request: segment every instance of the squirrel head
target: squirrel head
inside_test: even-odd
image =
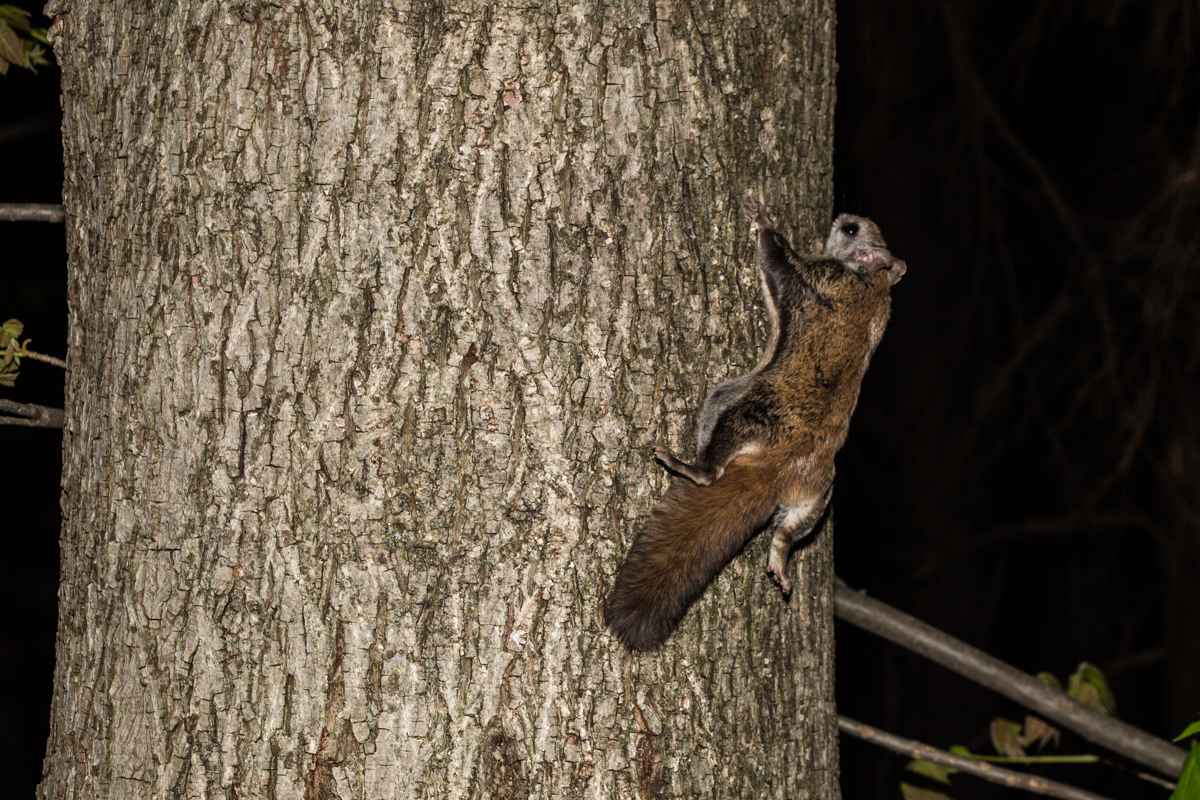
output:
[[[873,272],[884,268],[888,271],[890,284],[897,283],[906,271],[906,262],[891,255],[877,225],[867,218],[843,213],[835,219],[825,246],[825,256],[839,260],[859,272]]]

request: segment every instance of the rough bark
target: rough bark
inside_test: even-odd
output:
[[[58,661],[43,797],[547,798],[552,797],[837,797],[829,535],[793,557],[795,596],[784,602],[765,575],[765,541],[755,541],[716,582],[661,653],[632,657],[603,630],[599,604],[633,536],[668,480],[648,455],[654,442],[686,450],[706,388],[753,364],[764,328],[741,197],[758,192],[797,243],[815,244],[830,215],[833,3],[495,6],[388,2],[179,4],[54,0],[56,52],[63,66],[71,307]]]

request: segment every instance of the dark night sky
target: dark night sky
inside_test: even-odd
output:
[[[1121,0],[1018,2],[840,0],[836,207],[873,217],[910,270],[895,290],[892,322],[866,380],[835,491],[838,571],[847,581],[1030,672],[1049,670],[1063,679],[1084,659],[1107,670],[1122,718],[1168,738],[1200,712],[1200,381],[1200,76],[1194,50],[1200,42],[1200,14],[1192,0],[1138,4]],[[0,606],[0,766],[14,797],[29,797],[38,778],[47,729],[55,625],[60,436],[53,432],[0,428],[7,496]],[[1024,716],[1015,706],[844,624],[838,628],[838,706],[852,717],[939,746],[961,744],[987,752],[987,725],[995,715]],[[35,77],[16,69],[0,81],[0,139],[6,159],[0,201],[59,202],[61,179],[56,68]],[[36,349],[63,356],[67,339],[63,226],[2,222],[6,247],[0,318],[21,317]],[[896,798],[904,760],[843,738],[843,783],[847,799]],[[1166,797],[1109,768],[1090,767],[1047,773],[1119,797]],[[61,406],[62,375],[27,361],[13,399]],[[956,798],[1014,797],[968,779],[958,780]],[[1094,750],[1066,736],[1062,751]]]

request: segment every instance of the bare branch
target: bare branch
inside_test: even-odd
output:
[[[23,404],[8,400],[0,399],[0,411],[20,415],[16,417],[0,416],[0,424],[17,426],[55,428],[60,429],[64,427],[64,409],[46,407],[32,404]]]
[[[65,360],[52,356],[32,351],[26,350],[25,357],[47,363],[66,369],[67,365]]]
[[[838,719],[839,729],[843,732],[901,754],[947,766],[991,782],[1064,800],[1106,800],[1106,798],[1075,787],[1038,776],[1011,770],[944,751],[918,741],[900,737],[857,722],[839,714]]]
[[[0,221],[36,221],[56,223],[62,223],[65,219],[65,210],[62,205],[54,204],[24,203],[0,203]]]
[[[1120,720],[1102,714],[1078,702],[1060,690],[1054,689],[1000,660],[884,603],[852,590],[839,580],[835,588],[835,613],[838,618],[902,646],[1015,701],[1042,716],[1072,730],[1091,741],[1171,777],[1180,776],[1187,755],[1185,751]]]

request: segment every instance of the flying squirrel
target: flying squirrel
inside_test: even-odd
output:
[[[890,288],[906,273],[906,262],[892,256],[877,226],[867,218],[842,213],[834,221],[822,255],[798,255],[773,225],[760,201],[749,197],[745,210],[757,234],[757,266],[771,330],[764,352],[752,372],[719,384],[706,399],[698,420],[696,464],[685,464],[663,446],[654,447],[656,460],[677,476],[632,545],[605,605],[605,621],[624,644],[641,651],[658,646],[674,631],[689,606],[756,532],[770,521],[773,533],[767,570],[786,595],[792,587],[784,569],[792,546],[815,528],[831,498],[835,456],[844,444],[866,367],[882,335],[890,314]]]

